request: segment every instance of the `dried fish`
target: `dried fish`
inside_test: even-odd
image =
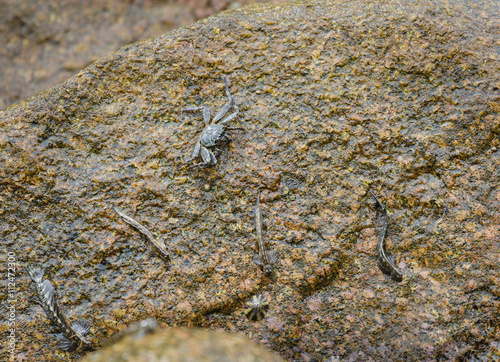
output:
[[[385,239],[387,231],[388,225],[388,216],[386,206],[379,202],[379,201],[371,191],[370,192],[375,202],[378,212],[379,212],[383,222],[382,229],[377,245],[377,264],[380,270],[385,274],[390,276],[394,281],[399,282],[403,281],[403,276],[401,272],[397,267],[393,256],[391,252],[386,249],[385,244]]]
[[[260,206],[260,191],[258,191],[255,212],[255,220],[256,230],[258,238],[258,243],[259,253],[258,258],[254,258],[254,262],[259,266],[260,266],[266,276],[271,276],[273,271],[274,266],[277,261],[277,256],[272,252],[268,251],[262,238],[262,218]]]
[[[72,351],[81,347],[90,347],[91,345],[89,341],[83,336],[87,335],[90,330],[90,323],[86,321],[78,321],[70,325],[55,300],[55,289],[49,280],[42,281],[45,272],[44,268],[38,265],[28,266],[28,272],[35,285],[36,292],[43,308],[45,310],[47,317],[63,332],[63,338],[59,345],[62,350]]]
[[[117,208],[113,206],[113,210],[120,216],[122,217],[124,221],[130,225],[135,228],[145,236],[149,242],[149,244],[151,251],[161,258],[165,263],[169,263],[171,259],[170,255],[166,249],[165,243],[161,240],[156,239],[150,231],[145,227],[137,221],[131,217],[127,215]]]
[[[245,315],[249,320],[254,321],[259,321],[263,319],[266,315],[269,308],[269,304],[266,298],[262,295],[257,295],[252,297],[252,299],[248,302],[246,304],[248,308],[244,311]]]

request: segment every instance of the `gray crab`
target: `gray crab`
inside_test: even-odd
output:
[[[223,107],[210,122],[210,110],[206,107],[197,107],[184,109],[183,111],[192,111],[203,110],[203,116],[205,127],[200,136],[189,159],[183,163],[178,167],[181,167],[197,158],[201,152],[202,162],[194,164],[189,167],[189,169],[197,167],[205,168],[214,167],[217,163],[216,154],[219,154],[218,146],[225,144],[232,140],[226,132],[227,130],[244,130],[241,128],[232,128],[224,126],[238,115],[239,110],[234,100],[229,91],[227,77],[224,77],[225,86],[225,90],[228,98],[228,102]],[[231,107],[232,106],[235,112],[222,119]],[[220,122],[215,123],[220,120]]]

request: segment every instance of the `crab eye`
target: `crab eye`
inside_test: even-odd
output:
[[[211,137],[207,134],[203,134],[201,137],[201,143],[208,146],[211,145],[212,145],[213,141]]]

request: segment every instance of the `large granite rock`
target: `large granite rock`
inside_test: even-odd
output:
[[[93,321],[90,339],[98,345],[100,340],[139,320],[153,316],[162,327],[189,326],[240,333],[290,359],[320,360],[333,355],[352,360],[498,359],[500,278],[499,217],[500,213],[499,26],[499,2],[359,1],[306,2],[252,6],[224,13],[157,38],[127,46],[92,65],[63,84],[0,113],[0,181],[2,246],[4,254],[15,251],[20,268],[17,283],[18,341],[16,355],[29,359],[68,360],[72,356],[55,348],[55,340],[25,272],[26,264],[43,262],[69,320],[84,317]],[[190,153],[203,126],[201,114],[180,112],[186,107],[204,105],[218,111],[225,102],[223,76],[228,74],[231,91],[241,110],[233,125],[247,130],[233,135],[233,142],[222,151],[217,168],[199,171],[175,170]],[[375,248],[379,230],[369,190],[373,191],[389,210],[388,244],[405,276],[403,283],[395,283],[377,269]],[[280,257],[275,278],[265,278],[246,250],[255,243],[253,209],[257,187],[261,185],[264,237]],[[140,235],[112,211],[115,204],[164,239],[174,259],[170,268],[150,253]],[[250,323],[243,315],[244,303],[255,293],[263,293],[272,303],[266,320]]]

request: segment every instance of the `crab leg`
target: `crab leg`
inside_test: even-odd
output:
[[[234,100],[235,99],[231,96],[228,87],[227,75],[224,78],[226,94],[228,99],[228,101],[223,107],[216,115],[212,121],[212,123],[215,123],[225,115],[231,106],[232,103],[235,107]]]
[[[216,122],[224,116],[227,112],[231,106],[232,101],[229,101],[229,102],[225,104],[221,110],[222,111],[219,111],[212,121],[212,123],[214,123]]]
[[[204,147],[201,147],[201,154],[203,161],[202,163],[194,164],[189,167],[189,169],[192,169],[196,167],[206,168],[215,166],[217,163],[216,157],[215,156],[211,151]]]
[[[200,141],[198,141],[195,146],[193,151],[189,159],[187,160],[177,167],[177,169],[194,160],[199,155],[201,147],[201,145]]]
[[[216,157],[215,156],[212,151],[211,151],[204,147],[201,147],[201,155],[204,162],[203,163],[207,166],[215,166],[217,163]]]
[[[203,110],[203,117],[205,125],[208,125],[210,122],[210,112],[209,108],[200,106],[201,107],[196,107],[184,109],[181,111],[194,111]]]
[[[220,124],[224,124],[230,121],[236,117],[238,115],[239,111],[238,107],[237,106],[234,102],[234,98],[233,101],[233,107],[235,110],[235,112],[231,114],[220,122],[218,123]]]

